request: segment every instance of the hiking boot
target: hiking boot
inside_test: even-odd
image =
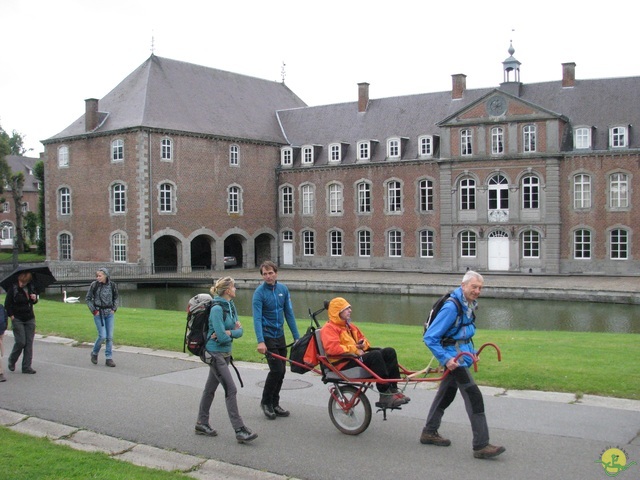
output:
[[[217,434],[216,430],[212,429],[210,425],[206,424],[196,424],[195,427],[195,433],[198,435],[212,436],[211,437],[217,436]]]
[[[499,455],[505,451],[505,447],[501,446],[496,446],[489,444],[483,448],[479,450],[475,450],[473,454],[474,458],[481,459],[486,459],[495,457]]]
[[[274,412],[277,417],[288,417],[290,414],[290,412],[282,408],[282,407],[278,405],[272,408]]]
[[[451,446],[451,441],[439,435],[438,431],[432,432],[428,432],[425,427],[422,432],[420,439],[420,443],[425,444],[430,444],[438,446]]]
[[[91,356],[91,363],[95,365],[97,365],[98,361],[98,355],[92,353]]]
[[[376,405],[381,408],[398,408],[405,403],[399,398],[394,394],[385,393],[381,393],[379,400]]]
[[[9,362],[8,365],[8,369],[13,372],[14,370],[15,372],[15,363],[13,363]]]
[[[6,379],[3,374],[0,373],[0,382],[5,382],[6,380]]]
[[[25,367],[27,368],[23,368],[22,371],[23,374],[36,374],[36,372],[33,368],[29,367]]]
[[[258,437],[259,436],[255,433],[251,432],[248,428],[244,427],[241,427],[235,431],[236,435],[236,440],[240,443],[250,442],[251,441]]]
[[[398,389],[396,388],[392,388],[391,391],[396,397],[402,400],[405,404],[410,402],[411,399],[403,393]]]
[[[273,406],[272,406],[268,404],[261,404],[261,407],[265,416],[271,420],[275,419],[276,417],[276,413],[274,410]]]
[[[116,367],[116,366],[115,362],[111,359],[107,359],[105,363],[106,366],[111,367]]]

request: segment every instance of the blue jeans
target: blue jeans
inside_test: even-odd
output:
[[[98,336],[93,347],[92,354],[97,356],[100,350],[102,344],[106,339],[105,356],[106,359],[111,359],[112,357],[113,338],[114,326],[114,312],[111,310],[101,310],[98,314],[94,316],[94,320],[97,330]]]

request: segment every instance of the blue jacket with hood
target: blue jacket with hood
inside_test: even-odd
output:
[[[253,312],[254,327],[258,343],[264,342],[264,337],[269,338],[276,339],[284,336],[284,322],[286,321],[291,331],[294,341],[300,339],[288,289],[285,285],[276,282],[273,286],[263,282],[254,293],[252,302]]]
[[[210,311],[208,332],[209,338],[206,345],[206,350],[212,352],[227,353],[231,353],[232,349],[232,342],[234,338],[240,338],[243,334],[243,328],[236,329],[236,323],[238,320],[237,312],[234,303],[216,295],[212,301],[219,303],[219,305],[213,305]],[[216,339],[210,338],[215,331]],[[227,329],[231,335],[226,334]]]
[[[441,365],[445,366],[448,360],[453,358],[460,352],[468,352],[475,356],[475,350],[471,340],[475,333],[475,328],[473,311],[477,308],[477,301],[469,305],[464,296],[461,287],[457,287],[450,295],[454,297],[461,303],[463,314],[461,320],[461,326],[458,330],[458,309],[454,301],[447,301],[442,307],[431,325],[425,333],[423,338],[424,342]],[[463,356],[457,360],[461,366],[468,367],[474,363],[468,356]],[[441,342],[443,338],[451,338],[457,342],[453,345],[443,346]]]

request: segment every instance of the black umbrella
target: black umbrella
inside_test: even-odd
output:
[[[33,278],[31,282],[37,294],[39,294],[45,291],[46,287],[50,285],[56,281],[56,279],[52,273],[48,266],[23,266],[17,268],[10,274],[0,281],[0,285],[6,292],[14,284],[18,283],[18,276],[24,272],[30,272]]]

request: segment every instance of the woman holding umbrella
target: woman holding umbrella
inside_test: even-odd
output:
[[[8,359],[8,367],[10,371],[14,371],[18,359],[22,354],[22,373],[29,374],[34,374],[37,372],[32,368],[33,346],[35,334],[36,324],[33,305],[39,301],[32,284],[33,276],[31,272],[27,271],[23,271],[18,274],[17,279],[7,290],[4,304],[8,317],[11,318],[14,340],[14,345],[11,353]]]

